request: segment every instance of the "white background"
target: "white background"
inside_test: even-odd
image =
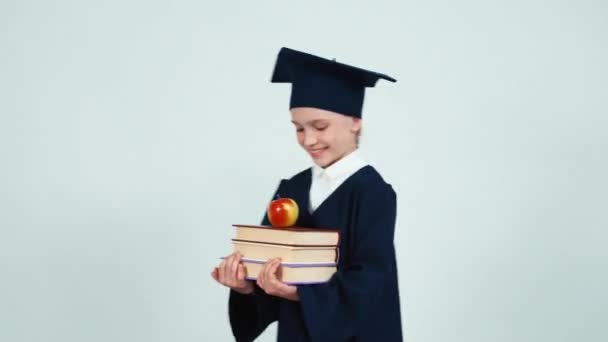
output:
[[[286,46],[388,74],[400,80],[395,84],[382,81],[366,95],[362,152],[396,189],[399,201],[396,239],[404,332],[407,341],[606,341],[607,286],[608,99],[608,6],[605,1],[308,1],[299,3],[284,1],[1,1],[0,8],[0,341],[231,341],[227,314],[227,290],[214,283],[209,274],[219,257],[230,252],[231,223],[258,223],[279,180],[309,166],[309,158],[298,148],[288,112],[289,86],[268,83],[279,47]],[[272,325],[259,341],[274,341],[276,325]]]

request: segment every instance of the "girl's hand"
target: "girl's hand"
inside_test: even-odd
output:
[[[241,259],[241,255],[237,253],[233,253],[225,258],[218,267],[215,267],[211,274],[214,279],[219,283],[230,288],[239,293],[244,294],[251,294],[254,290],[254,285],[252,281],[245,279],[245,271],[244,266],[240,263]]]
[[[288,285],[280,281],[277,276],[277,273],[281,271],[281,264],[279,258],[269,260],[263,265],[258,277],[257,282],[258,286],[264,290],[268,294],[294,301],[299,301],[299,297],[297,291],[297,287],[292,285]]]

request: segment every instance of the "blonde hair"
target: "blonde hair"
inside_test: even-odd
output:
[[[359,148],[361,136],[362,134],[362,128],[363,130],[362,126],[355,134],[356,144],[357,148],[358,146]]]

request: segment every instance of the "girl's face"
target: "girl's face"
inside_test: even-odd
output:
[[[361,119],[355,118],[325,110],[308,107],[298,107],[291,109],[292,122],[296,128],[298,142],[311,157],[317,165],[324,168],[329,166],[357,148],[357,135],[361,127]]]

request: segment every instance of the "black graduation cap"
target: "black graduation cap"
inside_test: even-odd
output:
[[[292,83],[292,89],[290,103],[290,109],[296,107],[311,107],[323,109],[354,117],[361,118],[364,96],[366,87],[374,87],[379,78],[393,82],[397,81],[387,75],[359,68],[323,58],[310,54],[283,47],[279,52],[272,77],[271,83]]]

